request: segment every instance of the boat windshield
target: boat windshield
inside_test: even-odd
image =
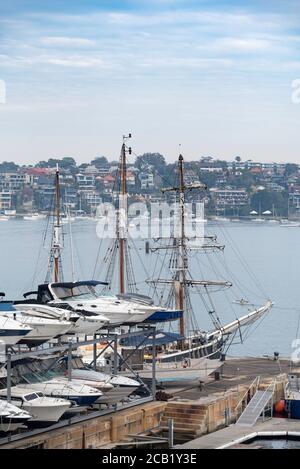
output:
[[[26,394],[28,395],[24,396],[24,400],[27,401],[33,400],[37,398],[37,394],[36,393],[32,393],[30,394]]]
[[[92,286],[88,285],[81,285],[79,286],[75,286],[72,288],[60,286],[53,286],[52,288],[55,296],[60,299],[71,299],[75,297],[79,297],[82,299],[93,299],[97,298],[97,295],[95,291]]]

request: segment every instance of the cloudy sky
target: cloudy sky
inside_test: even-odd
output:
[[[300,8],[298,0],[254,0],[250,2],[218,0],[84,0],[0,0],[0,78],[6,82],[6,104],[0,104],[0,160],[13,160],[19,163],[34,162],[51,157],[74,156],[80,163],[102,154],[114,159],[118,156],[123,133],[133,133],[132,145],[135,152],[160,151],[170,162],[177,157],[179,143],[187,160],[207,155],[229,159],[236,156],[267,161],[300,161],[299,141],[300,127],[300,105],[292,103],[292,81],[300,77]]]

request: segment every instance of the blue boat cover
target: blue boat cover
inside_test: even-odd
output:
[[[150,334],[147,338],[147,332],[143,332],[140,334],[129,337],[123,338],[120,341],[120,345],[130,347],[137,347],[143,342],[142,346],[145,347],[152,346],[153,342],[153,334]],[[184,337],[177,333],[168,332],[162,331],[156,331],[155,338],[155,345],[163,345],[185,339]]]
[[[14,306],[12,302],[10,302],[0,301],[0,311],[7,312],[16,312],[16,308]]]
[[[181,318],[183,314],[183,312],[179,310],[171,310],[169,311],[157,311],[154,313],[144,321],[145,323],[154,322],[160,322],[171,321],[176,320]]]

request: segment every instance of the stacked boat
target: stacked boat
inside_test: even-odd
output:
[[[103,391],[103,395],[97,400],[97,404],[105,404],[110,405],[127,400],[137,389],[141,387],[141,383],[134,379],[119,375],[112,375],[103,373],[92,369],[84,363],[81,357],[75,357],[72,358],[71,367],[71,378],[79,383],[83,383],[99,389]],[[60,360],[58,365],[67,373],[67,360],[65,357]]]
[[[11,345],[15,345],[26,337],[31,331],[32,333],[32,328],[17,321],[13,319],[8,318],[6,314],[2,315],[0,313],[0,343],[4,346]]]
[[[126,377],[109,375],[95,371],[86,366],[80,357],[72,356],[72,372],[68,373],[68,357],[46,356],[20,359],[16,364],[12,363],[11,378],[12,386],[8,389],[5,384],[7,376],[5,365],[1,369],[1,384],[3,388],[0,391],[0,432],[10,432],[24,426],[35,427],[48,426],[63,418],[90,408],[104,404],[110,406],[127,400],[141,385],[138,381]]]
[[[26,411],[15,406],[5,401],[0,400],[0,432],[5,432],[14,431],[22,427],[31,419],[31,415]]]
[[[27,387],[17,386],[13,386],[10,391],[11,397],[11,404],[30,415],[26,422],[27,426],[45,426],[57,422],[67,410],[71,407],[72,403],[66,399],[49,397],[45,395],[40,391],[36,391],[33,389],[28,389]],[[2,389],[0,392],[0,398],[3,399],[3,398],[7,399],[8,395],[7,389]],[[6,402],[0,399],[0,405]]]
[[[98,329],[123,325],[130,325],[145,322],[149,323],[157,321],[161,322],[168,321],[180,318],[182,311],[162,307],[154,304],[152,299],[144,295],[136,294],[104,295],[97,292],[96,287],[104,283],[93,280],[86,280],[75,282],[59,282],[47,283],[39,285],[37,291],[28,292],[24,294],[25,301],[16,302],[19,308],[25,308],[26,303],[28,308],[34,308],[34,304],[42,305],[45,304],[57,309],[71,311],[90,321],[99,321],[99,325]],[[28,296],[36,296],[33,300],[27,300]]]

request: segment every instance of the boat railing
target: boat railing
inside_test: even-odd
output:
[[[237,416],[241,414],[258,389],[260,381],[260,376],[257,376],[252,382],[246,390],[242,397],[239,401],[235,408],[235,412]]]

